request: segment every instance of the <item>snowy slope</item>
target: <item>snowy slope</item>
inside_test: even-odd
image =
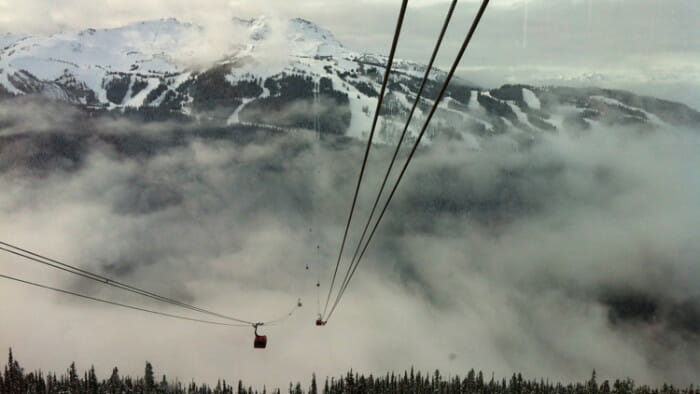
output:
[[[7,35],[0,37],[0,89],[15,95],[36,94],[81,105],[92,110],[143,111],[163,117],[178,114],[225,124],[266,124],[280,128],[313,128],[320,124],[321,130],[360,138],[368,134],[387,60],[386,56],[349,50],[326,29],[299,18],[281,22],[264,17],[250,19],[232,18],[224,40],[206,27],[169,19],[140,22],[113,29],[90,29],[47,36]],[[685,106],[623,92],[597,89],[543,88],[521,85],[507,85],[497,89],[484,90],[463,81],[451,85],[431,127],[430,135],[445,134],[469,140],[471,135],[483,136],[513,133],[552,131],[566,127],[587,128],[592,124],[649,126],[654,128],[680,124],[700,124],[700,114]],[[426,66],[398,59],[394,65],[377,137],[380,142],[394,139],[412,105]],[[431,70],[426,96],[418,107],[409,131],[409,138],[417,135],[435,93],[446,76],[445,71]]]
[[[154,77],[168,77],[188,72],[187,56],[189,50],[195,50],[197,45],[209,39],[206,28],[187,23],[182,23],[173,18],[129,24],[123,27],[112,29],[94,29],[56,34],[49,36],[10,35],[0,36],[0,84],[12,93],[43,93],[58,98],[71,98],[71,94],[58,95],[49,93],[53,87],[65,85],[62,80],[73,77],[78,85],[93,92],[96,104],[107,104],[105,86],[111,75],[122,73],[145,78]],[[293,19],[288,22],[284,34],[287,40],[283,45],[289,49],[289,53],[299,57],[330,56],[343,56],[348,52],[332,34],[308,21]],[[237,57],[254,56],[257,48],[266,48],[264,44],[268,37],[274,35],[264,17],[250,20],[232,19],[232,31],[241,31],[219,57],[233,59]],[[65,87],[68,91],[73,87]]]

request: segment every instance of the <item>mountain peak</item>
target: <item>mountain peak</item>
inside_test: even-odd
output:
[[[280,48],[291,57],[338,56],[346,54],[348,50],[328,31],[309,21],[298,18],[287,20],[278,20],[263,15],[252,19],[233,18],[229,26],[222,27],[231,30],[236,34],[221,33],[221,26],[203,26],[168,18],[131,23],[117,28],[93,29],[60,33],[49,36],[16,34],[0,36],[0,68],[7,75],[23,70],[30,71],[37,78],[43,80],[55,80],[65,74],[66,68],[74,74],[100,74],[89,77],[93,84],[98,84],[102,74],[99,70],[110,72],[154,71],[164,73],[178,72],[189,68],[190,53],[206,52],[208,61],[235,56],[239,54],[266,51],[272,46],[278,57]],[[0,82],[8,86],[7,76],[0,75]],[[10,91],[17,93],[14,89],[10,86]]]
[[[249,30],[249,38],[255,42],[262,42],[271,40],[280,39],[280,36],[284,36],[289,43],[289,48],[295,55],[308,56],[329,56],[336,55],[345,51],[344,45],[329,31],[310,21],[300,18],[295,18],[288,20],[275,20],[267,16],[263,15],[257,17],[246,19],[237,17],[233,19],[235,25],[245,28]]]
[[[297,42],[302,41],[319,44],[315,55],[322,56],[327,56],[336,55],[340,51],[345,49],[344,45],[329,31],[320,27],[314,23],[304,19],[298,18],[294,18],[289,21],[287,32],[288,38]]]

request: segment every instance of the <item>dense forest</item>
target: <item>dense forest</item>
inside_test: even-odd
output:
[[[700,394],[700,389],[693,386],[681,388],[665,384],[661,387],[638,386],[630,379],[598,382],[594,370],[589,381],[573,383],[557,383],[541,380],[527,380],[520,374],[513,374],[511,378],[498,380],[493,376],[485,380],[483,373],[470,370],[465,376],[443,377],[437,369],[431,375],[411,370],[399,374],[391,373],[383,376],[363,375],[350,371],[342,377],[326,379],[321,385],[314,374],[306,387],[300,382],[290,384],[286,392],[292,394],[315,393],[332,394],[387,393],[457,393],[502,394],[659,394]],[[61,375],[39,371],[26,373],[12,353],[10,348],[8,361],[0,375],[0,393],[19,394],[59,393],[64,394],[145,394],[149,393],[160,394],[170,393],[181,394],[239,394],[268,393],[268,388],[252,388],[240,380],[234,386],[223,380],[218,381],[215,386],[169,380],[165,375],[157,379],[152,365],[146,361],[143,377],[120,376],[118,368],[114,368],[110,377],[102,380],[97,377],[94,368],[79,374],[74,363]],[[270,389],[270,393],[282,393],[281,388]]]

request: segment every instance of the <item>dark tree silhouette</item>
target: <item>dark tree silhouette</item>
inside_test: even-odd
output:
[[[693,387],[681,388],[666,384],[656,388],[644,385],[637,387],[631,378],[617,379],[612,383],[606,380],[598,384],[596,370],[592,371],[590,379],[584,382],[557,383],[541,380],[528,380],[519,373],[515,373],[508,379],[497,380],[493,375],[487,384],[481,371],[469,370],[465,376],[444,377],[439,370],[425,374],[412,369],[401,373],[388,373],[383,377],[367,376],[350,371],[340,378],[326,377],[322,392],[326,394],[397,393],[423,394],[428,393],[509,394],[700,394],[700,389]],[[10,350],[7,363],[0,377],[0,394],[144,394],[148,393],[169,394],[234,394],[234,388],[221,379],[213,388],[205,384],[198,384],[193,381],[185,386],[180,381],[169,382],[164,374],[159,384],[155,385],[153,366],[147,361],[144,378],[134,378],[119,375],[118,368],[114,368],[110,377],[100,381],[95,373],[94,366],[80,376],[74,362],[70,365],[65,374],[59,377],[51,373],[44,375],[40,370],[26,374]],[[264,385],[261,391],[244,385],[243,380],[238,380],[236,394],[267,394],[267,389]],[[301,382],[290,383],[287,392],[293,394],[305,393]],[[313,373],[307,393],[318,394],[317,378]],[[278,388],[269,392],[278,394],[282,393]]]

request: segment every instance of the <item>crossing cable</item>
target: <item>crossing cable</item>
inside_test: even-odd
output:
[[[323,313],[325,315],[330,299],[346,241],[348,232],[351,222],[365,169],[369,154],[373,137],[378,119],[381,106],[391,70],[395,52],[399,39],[408,0],[403,0],[396,26],[393,40],[388,59],[384,77],[380,92],[378,98],[377,104],[365,152],[350,211],[344,232],[338,257],[330,285],[328,294]]]
[[[356,262],[352,269],[348,278],[341,286],[333,306],[327,316],[326,321],[330,318],[336,308],[365,253],[381,221],[410,162],[413,157],[428,126],[449,84],[478,25],[490,0],[483,0],[482,4],[479,9],[460,49],[456,58],[430,111],[406,161],[384,205]]]
[[[276,319],[275,319],[261,323],[259,323],[260,325],[269,326],[273,326],[278,325],[283,322],[291,318],[296,310],[300,306],[296,305],[294,305],[296,306],[287,313]]]
[[[213,316],[249,325],[255,323],[250,321],[224,315],[194,306],[166,297],[132,286],[101,275],[96,274],[74,266],[44,256],[5,242],[0,241],[0,250],[22,257],[26,259],[58,269],[67,272],[126,291],[144,296],[155,300]],[[15,249],[11,250],[4,247]]]
[[[236,327],[247,327],[251,324],[241,324],[218,322],[194,318],[162,312],[152,310],[135,306],[112,301],[94,297],[79,293],[74,292],[45,285],[29,281],[6,275],[0,273],[0,278],[6,279],[37,287],[90,300],[102,303],[125,308],[154,314],[167,317],[202,323],[214,325]]]
[[[387,170],[372,208],[362,232],[360,239],[355,250],[349,266],[342,283],[346,282],[353,266],[359,253],[381,197],[384,191],[387,182],[396,160],[411,121],[420,99],[436,57],[439,51],[440,47],[458,0],[453,0],[447,14],[436,44],[428,64],[422,81],[417,93],[416,98],[410,111],[403,130]]]

